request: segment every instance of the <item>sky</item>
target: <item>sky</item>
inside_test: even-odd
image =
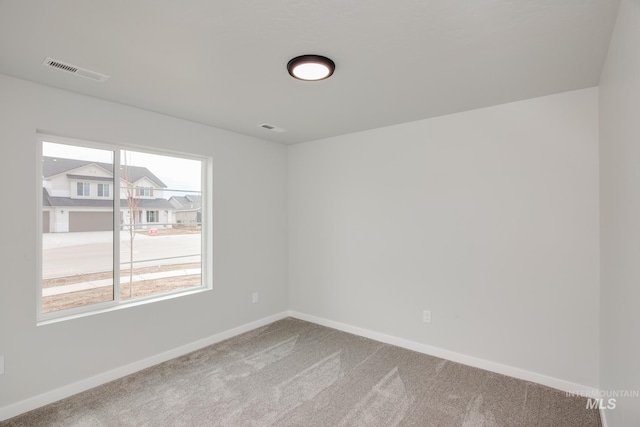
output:
[[[168,189],[183,190],[194,192],[201,190],[201,162],[197,160],[186,159],[127,150],[121,150],[121,162],[124,163],[125,157],[128,164],[132,166],[142,166],[148,169],[167,185]],[[43,142],[43,155],[47,156],[72,159],[95,161],[109,163],[113,162],[113,155],[111,151],[93,148],[75,146],[56,143]],[[185,192],[176,193],[168,192],[168,198],[172,195],[181,195]]]

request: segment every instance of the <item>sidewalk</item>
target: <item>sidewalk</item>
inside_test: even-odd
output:
[[[113,279],[106,279],[88,282],[84,282],[68,285],[45,288],[44,287],[42,296],[45,297],[92,289],[96,288],[113,286]],[[143,274],[138,274],[133,276],[133,282],[166,278],[201,274],[201,270],[199,267],[194,269],[190,269],[174,270],[162,272]],[[121,276],[121,283],[128,283],[129,279],[128,275],[126,276]]]

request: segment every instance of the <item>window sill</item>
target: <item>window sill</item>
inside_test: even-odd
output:
[[[44,326],[57,323],[81,318],[120,310],[143,305],[186,296],[211,291],[212,287],[201,287],[188,290],[182,291],[133,300],[129,302],[120,302],[119,304],[93,310],[76,313],[67,315],[63,315],[38,321],[35,326]]]

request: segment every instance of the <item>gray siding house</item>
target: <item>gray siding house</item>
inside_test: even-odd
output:
[[[145,167],[129,166],[122,170],[120,184],[114,189],[113,164],[106,163],[44,156],[42,166],[43,178],[42,207],[43,232],[109,231],[113,229],[113,204],[114,194],[120,194],[120,224],[123,226],[133,222],[136,228],[143,229],[153,227],[161,228],[170,227],[174,220],[174,206],[164,196],[164,191],[167,187],[160,179]]]
[[[199,195],[186,195],[184,196],[174,196],[169,199],[169,201],[175,209],[175,222],[179,225],[188,225],[192,226],[201,224],[202,220],[202,197]]]

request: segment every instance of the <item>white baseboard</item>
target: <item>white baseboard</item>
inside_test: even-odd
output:
[[[230,338],[287,317],[289,313],[284,312],[266,317],[220,333],[141,360],[53,390],[4,407],[0,408],[0,421],[8,419],[29,411],[114,380],[147,368]]]
[[[400,347],[474,367],[501,374],[547,386],[559,390],[567,392],[574,392],[578,390],[585,393],[597,393],[598,389],[518,368],[459,353],[396,337],[330,320],[294,311],[289,311],[290,316],[296,318],[375,340]]]

